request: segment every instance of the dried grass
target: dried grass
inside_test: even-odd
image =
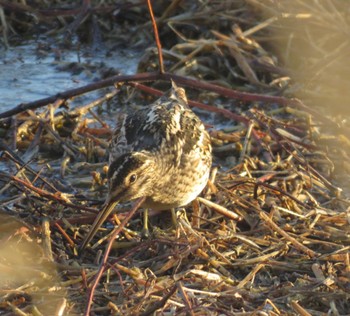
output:
[[[350,142],[345,126],[330,125],[301,109],[266,103],[233,101],[220,95],[191,89],[189,93],[191,99],[233,112],[242,121],[236,121],[210,111],[197,110],[210,127],[214,150],[214,165],[210,182],[199,200],[177,213],[178,228],[171,228],[169,213],[151,214],[153,234],[149,240],[142,240],[140,215],[135,216],[116,240],[105,271],[94,294],[92,312],[96,315],[313,315],[346,315],[350,309],[349,294],[350,275],[349,240],[350,202],[349,198]],[[122,107],[126,100],[137,104],[146,103],[141,94],[120,87],[109,92],[117,96],[109,103],[104,99],[74,108],[67,107],[63,115],[59,110],[60,101],[36,113],[27,111],[0,122],[5,142],[0,143],[6,170],[2,170],[2,209],[25,222],[33,238],[42,240],[44,260],[58,268],[61,280],[55,287],[67,291],[66,300],[56,302],[65,315],[79,315],[86,309],[87,293],[100,264],[104,247],[103,242],[112,230],[112,225],[107,225],[99,231],[92,246],[83,258],[76,258],[77,246],[87,231],[106,193],[106,151],[112,128],[106,120],[111,107]],[[325,61],[331,59],[339,71],[343,46],[337,46],[326,56],[304,55],[292,71],[283,67],[298,48],[291,43],[285,46],[284,62],[279,62],[281,54],[270,48],[275,46],[274,30],[278,28],[295,34],[299,39],[308,34],[310,47],[319,51],[328,38],[316,36],[306,28],[302,34],[292,24],[287,27],[281,21],[286,10],[292,19],[308,19],[308,23],[345,30],[349,25],[348,17],[339,10],[342,1],[313,1],[313,6],[299,0],[293,9],[286,1],[248,1],[196,2],[193,6],[181,1],[170,6],[167,1],[155,8],[163,45],[166,68],[175,74],[194,77],[210,82],[247,91],[275,95],[312,95],[322,84],[308,77],[312,85],[302,86],[294,72],[306,65],[320,73],[325,73]],[[27,306],[35,306],[26,299],[20,304],[6,294],[31,295],[37,291],[35,283],[20,291],[15,288],[2,289],[2,315],[33,313]],[[130,38],[138,31],[137,39],[149,42],[150,24],[137,22],[125,36]],[[154,50],[149,48],[139,65],[139,71],[153,71],[156,64]],[[125,23],[130,23],[126,17],[146,12],[142,5],[125,8]],[[123,219],[129,206],[125,205],[118,212],[119,221]],[[46,293],[56,293],[54,288],[45,288]],[[339,78],[342,84],[347,85],[348,78]],[[101,18],[101,25],[106,26],[110,22]],[[262,11],[269,16],[261,22]],[[328,84],[330,91],[335,91],[336,87]],[[10,148],[20,148],[20,153],[14,152]],[[333,100],[335,92],[327,95]]]

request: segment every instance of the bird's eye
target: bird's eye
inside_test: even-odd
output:
[[[137,175],[136,174],[132,174],[129,179],[129,183],[131,184],[135,182],[137,179]]]

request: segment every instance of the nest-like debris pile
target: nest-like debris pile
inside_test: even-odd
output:
[[[262,312],[274,315],[297,314],[307,315],[346,314],[349,309],[350,259],[348,179],[350,142],[345,129],[319,113],[278,96],[267,104],[255,94],[239,103],[217,93],[189,89],[189,98],[196,101],[194,109],[208,126],[214,148],[214,165],[208,186],[196,202],[177,213],[177,227],[173,227],[168,212],[157,214],[151,213],[152,237],[146,240],[141,237],[142,217],[140,212],[130,220],[115,242],[99,282],[94,284],[108,238],[113,230],[112,219],[99,232],[83,257],[77,257],[77,247],[88,230],[106,194],[107,150],[112,130],[110,115],[117,116],[125,110],[125,105],[147,103],[140,94],[125,86],[117,86],[89,104],[72,107],[61,99],[38,112],[27,111],[0,121],[1,143],[1,209],[21,219],[25,226],[6,238],[17,242],[9,249],[18,255],[24,256],[26,285],[17,280],[4,284],[1,308],[5,313],[40,313],[43,304],[47,306],[46,314],[74,315],[82,313],[88,304],[87,294],[94,283],[92,312],[97,315],[150,315],[154,314],[195,315],[250,315]],[[237,2],[231,5],[205,5],[192,8],[191,28],[184,21],[184,7],[168,7],[178,15],[162,16],[159,24],[168,22],[165,33],[171,31],[177,34],[167,44],[178,39],[164,54],[166,68],[179,75],[194,76],[226,86],[239,83],[247,91],[263,91],[273,94],[281,93],[287,81],[272,63],[265,64],[257,61],[274,60],[251,35],[253,31],[242,33],[238,26],[243,16],[253,18],[246,6],[238,11]],[[138,67],[143,71],[152,69],[153,54],[146,54]],[[130,204],[120,206],[114,221],[120,222],[130,208]],[[29,251],[25,245],[38,242],[44,247]],[[39,273],[38,259],[50,270]],[[12,268],[4,261],[3,266],[16,275]],[[32,251],[39,252],[38,257],[30,257]],[[49,305],[44,297],[52,297]],[[175,27],[176,23],[182,27],[181,32]],[[51,279],[50,285],[41,282]],[[231,28],[233,19],[237,25]]]

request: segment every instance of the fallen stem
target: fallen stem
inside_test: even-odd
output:
[[[112,248],[112,245],[117,236],[122,230],[135,213],[140,206],[141,206],[145,199],[143,196],[142,198],[138,199],[134,205],[132,209],[127,215],[118,227],[114,232],[110,239],[105,252],[101,263],[98,271],[95,278],[88,295],[88,300],[86,309],[84,314],[85,316],[89,316],[90,314],[93,296],[96,288],[101,278],[107,264],[107,260],[109,256],[109,254]]]
[[[152,22],[152,24],[154,32],[158,54],[159,66],[159,70],[162,75],[165,72],[164,67],[162,51],[160,39],[159,40],[159,35],[157,25],[153,12],[152,6],[151,4],[151,0],[147,0],[147,3],[148,7]]]

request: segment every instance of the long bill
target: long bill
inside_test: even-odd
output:
[[[82,243],[79,248],[79,253],[81,254],[92,239],[100,227],[103,223],[108,217],[118,203],[118,201],[109,201],[111,202],[106,202],[105,204],[95,219],[95,220],[90,229],[90,230],[84,239]]]

